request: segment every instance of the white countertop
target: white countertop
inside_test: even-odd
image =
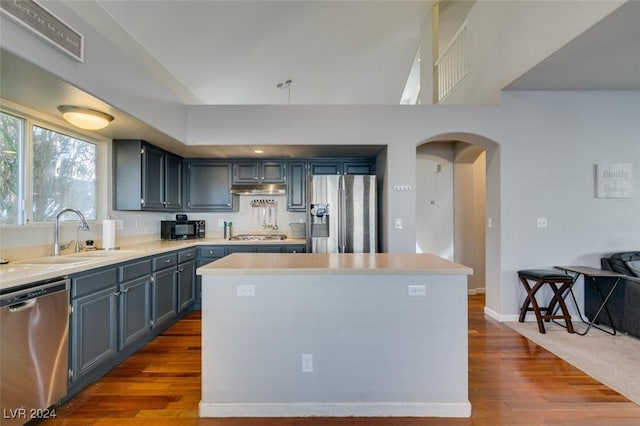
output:
[[[15,261],[5,265],[0,265],[0,286],[1,290],[37,281],[60,277],[97,268],[144,257],[172,251],[205,245],[274,245],[305,244],[305,239],[294,239],[259,241],[233,241],[219,238],[178,241],[167,241],[159,240],[125,246],[118,250],[100,250],[76,253],[58,256],[51,256]],[[68,263],[46,263],[63,261]]]
[[[393,253],[363,254],[303,254],[263,253],[258,256],[242,253],[234,253],[218,261],[198,268],[197,273],[201,275],[272,275],[295,274],[313,275],[326,274],[352,274],[356,275],[369,274],[400,275],[469,275],[473,273],[472,269],[466,266],[458,264],[431,254]]]

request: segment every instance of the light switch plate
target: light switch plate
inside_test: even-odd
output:
[[[255,296],[255,286],[253,285],[237,285],[237,296],[242,297]]]
[[[408,285],[408,296],[426,296],[426,286],[424,285]]]

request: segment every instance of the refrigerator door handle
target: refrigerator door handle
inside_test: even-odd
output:
[[[345,244],[346,238],[346,193],[344,177],[342,175],[339,177],[338,192],[338,200],[339,204],[338,209],[338,253],[346,253],[346,248]]]

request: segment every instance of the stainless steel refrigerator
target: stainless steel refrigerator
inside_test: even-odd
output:
[[[306,210],[307,236],[307,252],[316,253],[375,253],[377,249],[376,231],[377,227],[376,176],[372,175],[315,175],[308,177],[307,186],[307,206]]]

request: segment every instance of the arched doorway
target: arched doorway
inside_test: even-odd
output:
[[[465,133],[449,133],[430,138],[420,143],[416,149],[416,251],[430,252],[474,268],[474,273],[469,280],[469,289],[471,293],[487,291],[487,307],[497,309],[500,305],[500,250],[499,225],[500,215],[499,144],[483,136]]]

